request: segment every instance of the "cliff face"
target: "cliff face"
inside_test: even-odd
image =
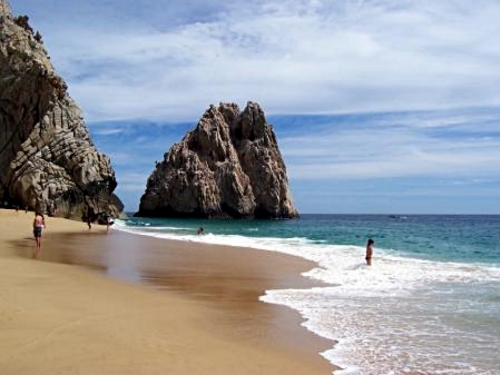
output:
[[[211,106],[205,113],[194,130],[189,132],[180,143],[175,144],[159,163],[148,180],[145,194],[141,198],[139,211],[135,216],[170,217],[226,218],[290,218],[298,216],[289,191],[285,165],[281,156],[273,130],[267,123],[263,112],[258,104],[250,102],[242,113],[236,104],[227,104],[221,103],[219,107]]]
[[[88,215],[94,218],[107,213],[118,215],[123,209],[122,203],[112,193],[117,185],[114,173],[108,157],[98,152],[91,140],[80,109],[67,93],[66,83],[55,73],[39,33],[34,33],[29,25],[27,16],[12,18],[7,0],[0,0],[0,186],[0,199],[21,207],[34,209],[59,216],[84,218]]]
[[[0,17],[4,16],[8,16],[12,13],[11,12],[9,5],[6,0],[0,0]]]

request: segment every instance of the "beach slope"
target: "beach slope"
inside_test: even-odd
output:
[[[204,374],[232,375],[261,374],[330,374],[334,370],[318,353],[327,344],[299,326],[300,319],[294,312],[282,307],[264,304],[255,299],[263,285],[257,274],[245,275],[245,296],[239,295],[234,303],[220,303],[221,295],[231,295],[231,288],[221,294],[220,289],[230,283],[231,273],[217,285],[214,280],[208,290],[181,285],[172,277],[172,285],[149,287],[143,283],[133,283],[107,276],[101,266],[90,268],[71,265],[76,257],[71,255],[61,239],[68,236],[83,239],[88,235],[88,249],[77,249],[93,254],[110,252],[109,246],[117,247],[110,237],[134,236],[115,232],[106,234],[106,228],[95,226],[89,231],[84,223],[58,218],[47,218],[47,227],[43,235],[41,260],[30,259],[35,250],[31,227],[34,214],[30,212],[0,209],[0,374],[18,375],[91,374],[107,375]],[[298,272],[307,270],[312,265],[289,257],[278,255],[265,260],[278,276],[282,267]],[[170,266],[178,270],[186,266],[180,258]],[[210,259],[217,259],[217,248],[210,248]],[[245,264],[237,264],[238,274],[244,274]],[[252,263],[251,256],[245,255],[241,261]],[[255,288],[251,289],[252,279],[256,280]],[[95,262],[99,263],[97,254],[92,256]],[[210,293],[220,296],[211,299]],[[201,259],[200,264],[208,264]],[[189,267],[197,267],[190,262]],[[149,247],[152,243],[144,242]]]

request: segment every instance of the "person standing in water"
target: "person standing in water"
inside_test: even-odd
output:
[[[366,254],[365,258],[367,265],[367,266],[371,266],[371,262],[373,253],[373,248],[374,242],[372,238],[368,239],[366,247]]]
[[[36,250],[33,258],[37,258],[38,255],[41,250],[41,243],[42,229],[46,227],[44,217],[42,214],[37,212],[35,215],[35,218],[33,222],[33,231],[35,239],[36,245]]]

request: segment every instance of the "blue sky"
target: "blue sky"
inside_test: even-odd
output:
[[[116,191],[130,212],[135,210],[156,161],[191,128],[211,103],[235,102],[243,109],[248,100],[259,102],[274,127],[285,162],[295,203],[300,213],[500,213],[500,46],[500,0],[370,0],[282,0],[278,1],[120,0],[9,0],[14,15],[28,14],[33,28],[40,31],[56,71],[68,82],[69,92],[83,110],[92,138],[100,150],[111,157],[119,185]]]

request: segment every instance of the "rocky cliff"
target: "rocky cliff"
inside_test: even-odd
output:
[[[94,219],[107,213],[118,215],[123,209],[122,203],[112,193],[117,185],[116,179],[108,157],[98,152],[91,140],[80,109],[67,93],[67,85],[54,71],[42,41],[41,35],[30,27],[27,16],[13,17],[6,0],[0,0],[0,200],[14,205],[60,216],[86,219],[87,215]]]
[[[258,104],[249,102],[246,108],[241,112],[236,104],[227,104],[221,103],[219,107],[211,106],[205,113],[195,128],[169,150],[148,179],[145,193],[141,198],[139,211],[135,216],[163,217],[232,218],[292,218],[298,215],[292,201],[286,174],[286,168],[280,153],[274,132],[266,120],[264,113]]]

